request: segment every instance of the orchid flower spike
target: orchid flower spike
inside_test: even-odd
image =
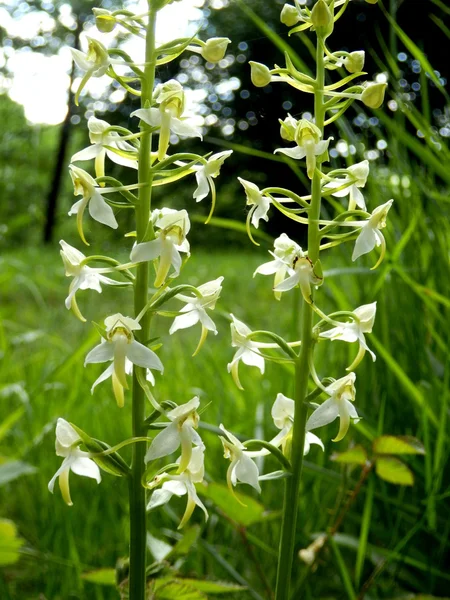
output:
[[[360,306],[353,311],[356,318],[354,321],[342,324],[327,331],[320,333],[319,337],[332,340],[339,340],[351,343],[359,341],[359,350],[355,359],[346,370],[352,371],[357,367],[363,358],[366,351],[368,351],[375,362],[377,356],[371,351],[366,342],[364,334],[371,333],[375,321],[376,311],[376,302]]]
[[[71,162],[85,161],[95,159],[95,169],[96,177],[103,177],[105,174],[105,155],[116,164],[135,169],[138,169],[138,161],[131,157],[136,153],[136,149],[130,144],[125,141],[120,141],[120,135],[114,131],[107,131],[110,127],[109,123],[94,116],[91,116],[88,121],[89,137],[92,145],[78,152],[72,156]],[[130,159],[123,154],[130,153]]]
[[[312,179],[314,174],[316,163],[316,156],[320,156],[326,152],[330,142],[333,138],[326,140],[321,140],[321,131],[316,125],[306,119],[296,120],[289,114],[285,121],[281,121],[283,135],[281,136],[288,141],[295,141],[297,146],[293,148],[280,148],[275,150],[275,153],[279,152],[295,159],[302,159],[306,157],[307,173],[308,177]]]
[[[208,331],[212,331],[216,336],[217,330],[215,324],[206,311],[206,309],[213,310],[220,295],[222,288],[222,282],[225,277],[220,277],[215,280],[211,281],[199,286],[197,289],[200,295],[191,297],[180,294],[175,296],[176,299],[186,303],[180,312],[183,313],[176,317],[168,333],[173,335],[177,330],[188,328],[200,322],[202,325],[202,331],[199,343],[194,354],[195,356],[201,348],[206,338]]]
[[[73,204],[68,214],[77,216],[77,226],[78,232],[83,242],[87,245],[89,245],[85,238],[83,230],[83,216],[86,206],[89,205],[89,214],[93,219],[114,229],[119,227],[112,209],[107,203],[99,191],[97,182],[85,171],[71,164],[69,168],[74,188],[74,195],[81,195],[84,197]]]
[[[280,300],[282,292],[276,290],[277,286],[285,280],[287,274],[292,272],[291,266],[296,256],[299,256],[302,251],[300,246],[283,233],[274,241],[274,251],[268,251],[275,259],[261,265],[255,270],[253,277],[257,274],[268,275],[275,275],[274,280],[274,292],[276,300]]]
[[[76,302],[76,293],[79,289],[83,290],[92,289],[100,293],[102,292],[101,284],[108,285],[127,285],[127,283],[118,282],[101,274],[112,271],[112,269],[104,268],[92,268],[82,263],[86,258],[84,254],[68,244],[63,240],[59,241],[61,248],[60,252],[65,268],[65,275],[68,277],[74,277],[69,287],[69,294],[64,302],[67,309],[72,309],[75,314],[81,321],[85,322],[86,320],[81,313]]]
[[[307,303],[311,304],[312,302],[311,284],[316,285],[320,285],[323,281],[323,277],[314,270],[314,266],[309,258],[305,255],[300,247],[293,255],[293,259],[288,269],[289,278],[285,279],[274,288],[275,293],[288,291],[299,285],[304,299]]]
[[[342,378],[337,380],[326,388],[326,392],[330,397],[313,412],[306,423],[306,429],[310,430],[327,425],[339,417],[340,419],[340,425],[338,435],[332,441],[336,442],[343,439],[349,428],[351,418],[356,423],[359,419],[358,414],[353,404],[355,397],[355,388],[354,383],[357,376],[352,372]]]
[[[295,412],[295,401],[279,393],[272,407],[271,414],[275,425],[280,431],[269,443],[276,447],[281,446],[284,455],[289,457],[292,435],[292,430]],[[308,455],[312,443],[320,446],[324,450],[323,442],[313,433],[306,431],[303,454]]]
[[[386,227],[386,221],[387,215],[393,203],[392,199],[387,202],[375,208],[370,218],[364,222],[359,235],[356,240],[352,258],[353,262],[362,255],[370,252],[377,246],[381,246],[381,253],[379,258],[373,269],[375,269],[382,261],[385,255],[386,249],[386,242],[381,230]]]
[[[259,221],[262,219],[268,222],[268,216],[267,214],[271,203],[270,199],[262,195],[260,189],[253,183],[238,177],[239,182],[243,185],[246,194],[247,202],[247,206],[251,206],[248,217],[255,229],[259,227]]]
[[[180,83],[174,79],[167,82],[156,86],[153,97],[154,101],[159,104],[159,108],[144,108],[134,111],[131,115],[139,118],[150,126],[159,128],[158,160],[162,161],[166,155],[170,140],[170,133],[186,137],[198,137],[202,138],[201,128],[195,125],[187,119],[182,119],[185,106],[185,97],[183,89]]]
[[[181,446],[181,457],[179,465],[178,473],[182,473],[187,469],[190,462],[193,450],[192,445],[204,447],[203,441],[196,431],[199,421],[199,416],[197,410],[200,404],[199,397],[194,397],[188,402],[177,407],[166,414],[171,422],[159,433],[155,437],[147,452],[145,459],[146,462],[169,455],[176,451]]]
[[[264,374],[265,366],[264,358],[257,349],[264,346],[247,338],[253,332],[242,322],[237,319],[231,313],[232,322],[230,325],[231,330],[232,346],[238,348],[232,360],[227,366],[228,372],[231,372],[234,381],[239,389],[244,389],[239,379],[238,367],[240,361],[249,366],[253,366],[258,367],[262,375]]]
[[[359,188],[363,188],[365,186],[369,172],[369,163],[368,159],[347,168],[348,176],[343,179],[338,179],[334,181],[327,183],[324,187],[328,189],[338,188],[346,184],[349,186],[339,191],[332,192],[332,195],[336,197],[344,197],[349,195],[349,201],[348,210],[350,211],[355,210],[357,205],[362,211],[367,211],[364,197]]]
[[[231,433],[230,434],[221,423],[219,427],[226,437],[219,436],[222,442],[224,450],[224,457],[230,459],[231,463],[227,471],[227,483],[230,490],[234,495],[233,487],[239,482],[245,483],[253,487],[259,494],[261,491],[260,485],[258,480],[259,474],[258,468],[254,461],[248,455],[244,445]]]
[[[115,398],[119,407],[124,407],[124,389],[128,389],[126,374],[126,361],[127,357],[134,365],[148,369],[153,369],[163,372],[164,368],[158,356],[151,350],[134,339],[133,331],[142,329],[140,325],[136,320],[118,313],[105,318],[106,338],[89,352],[85,359],[84,365],[91,363],[99,363],[113,361],[111,365],[104,371],[94,383],[91,389],[92,394],[97,385],[112,376],[112,384]]]
[[[215,185],[213,179],[217,177],[220,173],[220,170],[225,160],[234,152],[230,149],[229,151],[225,151],[211,155],[207,161],[206,165],[198,166],[194,166],[196,174],[197,187],[193,195],[194,199],[199,202],[205,198],[211,189],[213,200],[213,205],[215,205]]]
[[[151,219],[154,227],[160,230],[156,232],[156,239],[138,244],[133,247],[130,258],[134,262],[141,262],[153,260],[159,258],[159,263],[156,278],[154,283],[155,287],[160,287],[165,281],[172,265],[175,273],[171,276],[175,277],[179,275],[182,262],[180,251],[189,254],[190,246],[186,237],[190,229],[190,221],[187,211],[183,209],[179,211],[167,208],[152,210]]]
[[[80,94],[87,82],[92,77],[100,77],[105,74],[111,63],[107,50],[98,40],[88,37],[88,49],[87,54],[77,49],[71,49],[73,59],[77,66],[85,73],[75,95],[75,104],[78,105],[78,101]]]
[[[71,506],[73,505],[70,494],[69,483],[69,476],[71,470],[76,474],[94,479],[99,483],[101,482],[101,476],[99,468],[95,462],[89,458],[89,453],[80,450],[79,446],[82,441],[78,434],[72,426],[65,419],[58,418],[56,428],[56,454],[64,458],[63,463],[49,482],[48,487],[49,491],[53,493],[55,481],[59,477],[59,485],[63,498],[67,505]]]
[[[185,512],[178,527],[179,530],[188,522],[196,506],[200,507],[203,511],[205,515],[205,520],[208,520],[208,513],[206,508],[198,496],[195,486],[196,483],[202,483],[204,476],[204,446],[198,446],[193,448],[191,458],[187,467],[180,475],[173,475],[165,473],[156,476],[149,487],[153,489],[162,483],[161,488],[154,491],[147,506],[148,511],[152,510],[169,502],[173,495],[180,497],[187,494],[188,499]]]

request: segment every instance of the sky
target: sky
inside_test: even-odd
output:
[[[26,119],[31,123],[59,124],[64,119],[67,109],[67,91],[72,58],[69,47],[63,47],[54,56],[48,57],[30,50],[12,53],[10,48],[0,49],[0,66],[8,58],[8,64],[14,75],[11,80],[4,82],[12,99],[24,106]],[[176,38],[191,35],[195,32],[202,17],[203,0],[182,0],[171,3],[159,12],[157,24],[157,42],[164,43]],[[39,32],[51,32],[55,24],[54,18],[58,18],[64,25],[70,26],[73,22],[70,4],[63,4],[59,14],[52,16],[45,12],[26,13],[13,20],[4,7],[11,0],[0,0],[0,20],[12,37],[19,34],[22,38],[34,40]],[[87,49],[86,35],[98,39],[107,47],[116,46],[117,28],[110,34],[102,34],[94,27],[85,30],[81,37],[82,51]],[[105,76],[100,78],[91,78],[85,89],[87,94],[99,97],[109,78]],[[143,40],[138,40],[126,42],[123,47],[135,60],[142,61],[143,51]],[[128,3],[127,8],[137,13],[144,13],[148,8],[145,0],[134,4]],[[74,88],[78,86],[80,79],[75,79]]]

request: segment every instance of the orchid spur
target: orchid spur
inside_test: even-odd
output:
[[[64,458],[63,463],[49,482],[48,487],[49,491],[53,493],[55,481],[59,477],[59,485],[63,498],[67,505],[72,506],[73,504],[70,494],[69,483],[69,476],[71,470],[76,474],[94,479],[99,483],[101,482],[101,477],[99,468],[95,462],[89,458],[89,453],[80,450],[79,446],[82,440],[78,434],[70,424],[65,419],[58,418],[56,428],[56,454]]]

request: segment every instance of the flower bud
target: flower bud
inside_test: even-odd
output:
[[[257,87],[264,87],[268,85],[271,81],[271,76],[269,68],[264,64],[252,61],[248,61],[251,67],[251,80],[253,84]]]
[[[297,24],[301,19],[297,9],[293,5],[285,4],[281,12],[280,16],[280,20],[285,26],[291,27]]]
[[[279,120],[281,126],[280,131],[281,138],[289,142],[294,141],[297,128],[299,122],[289,114],[288,115],[285,120]]]
[[[346,69],[349,73],[356,73],[362,71],[364,66],[365,58],[365,51],[355,51],[350,53],[348,57],[344,61],[344,65]]]
[[[92,11],[95,17],[96,26],[99,31],[103,33],[110,33],[114,29],[116,24],[116,20],[114,16],[108,10],[100,8],[93,8]]]
[[[380,107],[384,101],[385,91],[387,87],[387,83],[378,83],[374,82],[368,84],[363,91],[361,95],[361,99],[364,104],[369,107],[375,109]]]
[[[211,38],[206,41],[205,45],[201,49],[201,54],[205,60],[209,62],[214,63],[218,62],[224,58],[228,44],[232,41],[228,38]]]
[[[333,16],[325,0],[318,0],[314,6],[311,12],[311,21],[314,28],[318,36],[325,38],[329,36],[332,32],[334,27],[334,21]]]
[[[179,118],[182,114],[184,110],[185,98],[183,87],[178,81],[172,79],[164,83],[156,86],[154,93],[154,100],[160,104],[161,110],[165,111],[167,110],[171,111],[173,115]]]

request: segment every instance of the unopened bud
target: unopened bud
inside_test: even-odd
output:
[[[298,10],[293,5],[285,4],[281,12],[280,16],[280,20],[285,26],[291,27],[297,24],[301,19]]]
[[[314,28],[317,33],[317,35],[324,38],[329,36],[333,32],[334,22],[333,16],[325,0],[318,0],[314,6],[311,12],[311,21]]]
[[[364,66],[365,58],[365,51],[355,51],[350,53],[348,57],[344,61],[344,65],[346,69],[349,73],[356,73],[362,71]]]
[[[100,8],[93,8],[92,11],[95,17],[96,26],[99,31],[103,33],[110,33],[114,29],[116,24],[116,20],[114,16],[108,10]]]
[[[211,38],[206,41],[205,45],[201,49],[201,54],[205,60],[209,62],[214,63],[218,62],[223,59],[226,53],[227,47],[231,40],[227,38]]]
[[[297,128],[298,124],[298,121],[290,115],[283,120],[279,121],[281,126],[280,131],[281,138],[289,142],[294,141]]]
[[[384,100],[385,92],[387,85],[386,83],[378,83],[369,83],[363,91],[361,95],[361,99],[364,104],[369,107],[375,109],[379,108],[382,104]]]
[[[248,61],[251,67],[251,80],[253,84],[257,87],[264,87],[268,85],[271,81],[271,76],[269,68],[264,64],[252,61]]]

